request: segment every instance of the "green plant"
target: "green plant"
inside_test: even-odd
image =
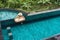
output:
[[[4,6],[2,3],[2,1],[0,1],[0,8],[3,8]]]
[[[46,3],[50,3],[50,0],[41,0],[37,2],[39,3],[46,4]]]
[[[48,9],[52,9],[55,8],[60,7],[60,0],[0,0],[0,8],[9,8],[20,9],[28,11],[40,10],[44,9],[44,10]]]

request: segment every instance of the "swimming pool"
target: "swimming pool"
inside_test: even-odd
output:
[[[3,10],[5,11],[0,11],[0,19],[2,22],[1,23],[2,26],[0,27],[7,27],[7,25],[11,27],[11,29],[13,36],[14,40],[43,40],[45,38],[50,37],[56,34],[60,33],[60,10],[58,10],[50,12],[46,12],[41,14],[39,13],[40,14],[31,15],[31,14],[27,16],[26,17],[26,21],[22,23],[24,24],[18,23],[18,24],[8,25],[10,24],[14,23],[11,21],[18,13],[18,11],[10,10]],[[9,38],[7,34],[7,30],[4,28],[2,28],[2,32],[3,34],[4,40],[8,40],[8,38]],[[5,24],[4,21],[4,20],[7,20],[9,21],[7,22],[8,21],[5,21]],[[8,23],[8,22],[11,22],[9,24]],[[3,21],[2,21],[2,20],[3,20]]]

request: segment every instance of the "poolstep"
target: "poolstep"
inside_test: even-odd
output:
[[[9,40],[14,40],[13,37],[11,30],[11,27],[8,27],[6,28],[8,32]]]
[[[18,15],[15,17],[18,18],[18,20],[15,20],[15,22],[19,23],[18,22],[21,22],[21,24],[23,24],[23,22],[25,20],[25,18],[22,13],[18,13]],[[13,35],[12,36],[11,27],[10,26],[6,27],[7,32],[9,33],[7,34],[9,38],[8,38],[8,40],[15,40],[13,39]],[[0,40],[3,40],[3,38],[2,38],[2,32],[0,34],[1,37],[0,37]],[[20,19],[21,16],[23,19]],[[1,22],[1,24],[5,24]],[[2,25],[3,27],[4,25]],[[5,25],[5,26],[7,26],[7,25]],[[17,21],[19,21],[17,22]],[[9,21],[8,21],[9,22]],[[6,23],[5,23],[6,24]]]

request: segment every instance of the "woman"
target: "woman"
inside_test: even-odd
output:
[[[18,22],[22,22],[25,21],[25,18],[22,13],[18,13],[17,17],[13,20],[18,23]]]

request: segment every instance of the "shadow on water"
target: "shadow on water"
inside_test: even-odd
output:
[[[43,21],[55,18],[60,17],[60,15],[56,15],[52,16],[40,18],[33,20],[24,22],[24,24],[30,24],[31,23]]]
[[[46,17],[36,19],[34,20],[29,21],[25,21],[24,20],[23,25],[28,24],[35,23],[33,22],[38,22],[51,19],[55,18],[60,17],[60,15],[56,15],[52,16]],[[4,29],[8,26],[14,27],[18,25],[21,25],[21,23],[17,23],[13,22],[15,23],[11,22],[11,24],[3,25],[2,26],[3,30]],[[11,20],[13,20],[12,18]]]

